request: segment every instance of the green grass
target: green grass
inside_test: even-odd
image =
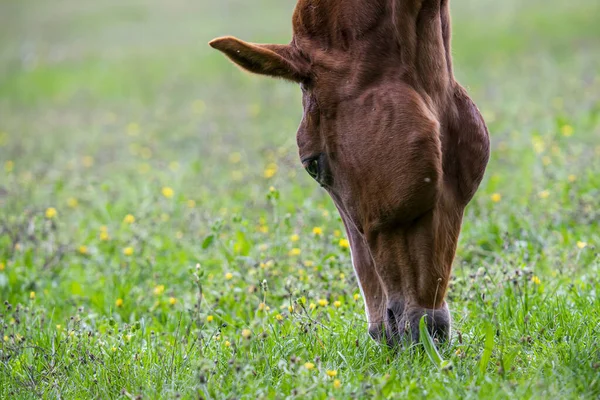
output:
[[[431,343],[397,351],[379,345],[367,336],[364,309],[342,234],[342,224],[329,198],[299,166],[294,134],[301,115],[299,90],[293,85],[243,74],[205,44],[213,37],[232,33],[250,41],[288,41],[293,1],[151,2],[4,1],[0,5],[0,300],[0,398],[371,398],[597,398],[600,394],[600,228],[600,33],[598,0],[550,1],[453,0],[456,73],[487,117],[494,149],[485,180],[466,214],[448,299],[454,320],[453,340],[434,351]]]

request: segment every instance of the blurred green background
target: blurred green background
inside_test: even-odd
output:
[[[206,43],[215,36],[234,35],[251,42],[289,42],[294,0],[160,1],[0,0],[0,299],[7,302],[2,313],[0,397],[176,397],[241,398],[324,397],[541,398],[546,396],[592,398],[599,395],[598,255],[600,208],[600,4],[597,0],[547,1],[452,0],[454,61],[457,78],[467,88],[488,122],[494,149],[485,180],[467,211],[449,297],[457,334],[440,352],[455,366],[452,373],[440,372],[420,353],[408,358],[373,344],[366,333],[364,313],[338,216],[329,198],[302,169],[296,155],[295,132],[301,117],[300,92],[295,85],[242,73]]]

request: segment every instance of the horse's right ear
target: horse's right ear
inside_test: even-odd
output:
[[[208,45],[222,52],[232,61],[243,69],[253,73],[286,79],[296,82],[303,82],[308,76],[308,64],[290,45],[257,44],[249,43],[233,37],[223,37],[212,40]]]

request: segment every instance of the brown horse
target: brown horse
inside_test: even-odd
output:
[[[282,78],[299,83],[302,90],[304,114],[297,133],[300,159],[308,173],[330,194],[343,220],[351,246],[352,262],[364,296],[370,333],[373,338],[393,344],[406,334],[418,341],[420,318],[425,314],[430,332],[441,340],[449,337],[451,318],[445,299],[465,207],[474,195],[483,177],[489,156],[489,135],[482,116],[464,89],[454,79],[450,45],[451,29],[448,0],[299,0],[293,16],[293,39],[289,45],[251,44],[230,36],[214,39],[210,45],[250,72]]]

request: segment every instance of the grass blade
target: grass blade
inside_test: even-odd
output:
[[[489,363],[494,345],[494,329],[493,325],[489,324],[488,323],[485,334],[485,339],[484,350],[480,362],[479,371],[482,376],[485,372]]]
[[[421,341],[426,352],[429,358],[432,362],[438,369],[442,369],[442,365],[446,364],[439,353],[427,328],[426,316],[424,315],[420,320],[419,324],[419,328]]]

